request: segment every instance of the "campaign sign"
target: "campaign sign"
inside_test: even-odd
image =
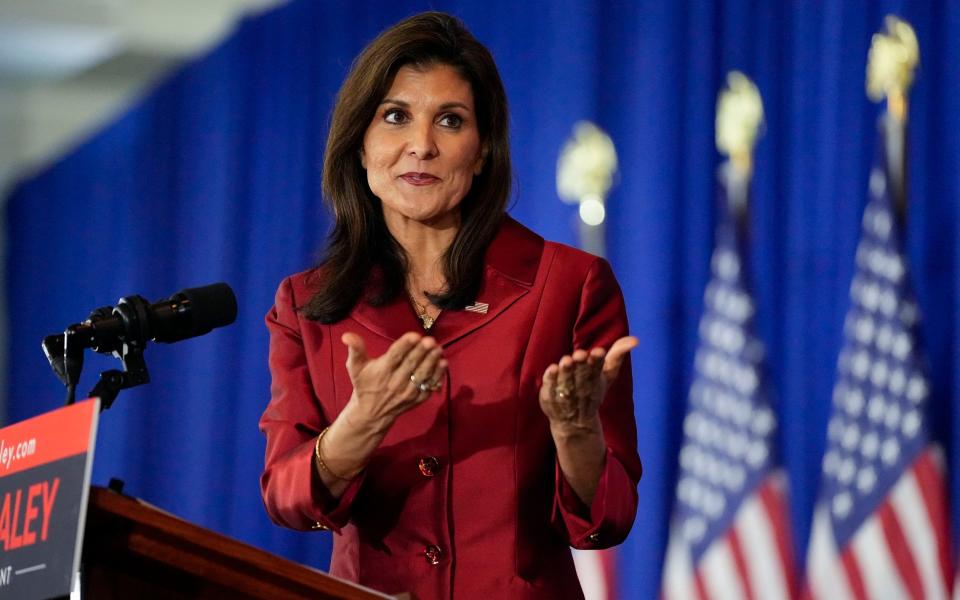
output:
[[[78,570],[100,400],[92,398],[0,429],[0,598],[38,599],[69,595],[74,575]]]

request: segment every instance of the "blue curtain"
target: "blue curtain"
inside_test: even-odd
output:
[[[864,69],[871,35],[891,11],[915,25],[922,57],[910,109],[910,197],[907,249],[923,320],[923,346],[933,379],[933,421],[950,463],[954,522],[960,521],[960,354],[958,348],[960,313],[960,168],[960,3],[943,1],[691,2],[573,0],[529,5],[497,1],[358,3],[298,0],[244,24],[215,51],[169,77],[122,116],[49,169],[19,184],[8,201],[7,292],[10,312],[9,419],[19,420],[58,406],[63,393],[37,346],[41,338],[85,317],[89,310],[136,292],[154,301],[184,287],[222,280],[234,286],[241,304],[237,324],[199,339],[147,349],[153,383],[125,393],[101,421],[94,473],[95,482],[122,477],[127,491],[195,522],[324,569],[330,552],[328,535],[285,532],[267,522],[257,490],[264,443],[255,425],[269,395],[264,316],[280,277],[311,265],[329,225],[319,194],[321,154],[333,97],[354,55],[380,30],[410,13],[433,7],[459,15],[497,58],[511,101],[516,187],[511,213],[549,239],[576,244],[576,208],[559,203],[554,189],[556,154],[577,120],[590,118],[611,133],[619,152],[622,170],[608,203],[608,253],[626,294],[633,332],[642,339],[634,363],[640,451],[645,463],[639,517],[619,556],[625,598],[656,598],[673,494],[680,432],[713,236],[716,153],[713,142],[714,101],[727,69],[740,69],[755,79],[764,97],[768,125],[757,149],[751,220],[751,272],[756,289],[759,333],[768,346],[768,365],[782,427],[779,440],[792,491],[791,517],[798,557],[805,555],[857,238],[880,109],[864,98]],[[92,386],[97,371],[115,367],[111,359],[89,356],[81,392]]]

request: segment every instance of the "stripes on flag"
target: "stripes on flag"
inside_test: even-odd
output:
[[[472,312],[480,314],[486,314],[490,308],[488,303],[477,302],[475,303],[464,307],[464,311]]]
[[[746,282],[738,232],[725,202],[711,265],[711,278],[705,293],[705,310],[700,322],[699,339],[680,455],[680,467],[661,593],[664,600],[685,599],[775,600],[795,598],[796,581],[786,497],[786,481],[781,469],[775,467],[773,445],[777,422],[769,403],[762,368],[764,347],[753,331],[754,304]]]
[[[789,518],[786,508],[786,492],[785,477],[781,471],[775,471],[769,476],[753,495],[743,503],[727,533],[707,550],[698,568],[694,570],[687,547],[674,528],[668,548],[662,595],[665,600],[680,599],[718,600],[723,598],[757,600],[792,598],[797,585],[793,557],[792,542],[789,536]]]
[[[882,149],[870,180],[870,199],[864,213],[850,293],[851,305],[846,319],[822,470],[820,495],[815,510],[808,557],[806,597],[815,600],[882,598],[945,599],[950,597],[951,578],[944,469],[940,448],[929,438],[926,416],[929,386],[916,335],[918,312],[910,290],[906,260],[901,249],[898,226],[892,206],[885,156]]]
[[[616,577],[616,548],[609,548],[601,550],[584,550],[572,549],[574,562],[585,600],[616,600],[618,596]]]
[[[945,533],[949,530],[945,510],[945,499],[934,497],[937,481],[942,480],[943,460],[938,450],[932,447],[919,456],[911,467],[898,481],[872,517],[865,521],[843,551],[837,547],[825,505],[819,505],[815,513],[808,566],[809,587],[805,590],[804,597],[813,600],[834,600],[880,598],[949,599],[950,562]]]

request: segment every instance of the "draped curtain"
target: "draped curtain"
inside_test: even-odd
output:
[[[226,280],[239,296],[237,324],[176,346],[152,345],[145,352],[153,382],[123,394],[101,420],[94,469],[95,484],[121,477],[129,492],[190,520],[294,559],[326,569],[330,534],[287,532],[270,524],[263,510],[257,483],[265,444],[255,425],[270,395],[263,319],[281,277],[312,265],[331,223],[318,192],[322,151],[333,98],[354,56],[378,31],[407,15],[430,7],[455,13],[493,51],[510,97],[515,180],[511,214],[549,239],[576,244],[576,208],[559,202],[555,190],[556,155],[577,120],[591,119],[609,132],[619,152],[620,171],[607,206],[608,255],[624,290],[633,331],[642,341],[633,354],[639,449],[645,465],[637,523],[618,555],[625,598],[654,598],[657,594],[677,468],[677,454],[715,222],[716,154],[713,139],[716,94],[728,69],[740,69],[755,80],[765,101],[766,128],[757,148],[750,221],[750,268],[758,306],[757,322],[780,420],[779,452],[788,472],[797,556],[805,556],[859,227],[880,109],[864,97],[864,70],[871,35],[891,11],[915,26],[922,56],[910,108],[908,258],[922,316],[922,345],[931,373],[935,435],[947,450],[954,523],[960,522],[960,409],[958,202],[960,198],[960,4],[943,1],[691,2],[574,0],[528,4],[500,1],[357,3],[299,0],[248,21],[213,52],[182,68],[54,166],[18,184],[7,201],[8,415],[12,422],[58,407],[64,394],[39,349],[39,339],[85,317],[90,310],[134,293],[155,301],[185,287]],[[94,386],[97,372],[116,367],[112,358],[88,356],[80,393]]]

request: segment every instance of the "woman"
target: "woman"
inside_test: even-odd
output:
[[[511,178],[505,93],[491,56],[454,17],[428,12],[408,19],[382,33],[360,54],[338,95],[325,155],[324,194],[332,204],[336,222],[323,265],[282,281],[267,322],[271,335],[272,399],[259,424],[267,437],[266,465],[261,482],[266,509],[276,523],[296,529],[332,529],[335,534],[331,573],[389,593],[412,592],[416,598],[582,598],[568,547],[601,548],[622,542],[633,522],[641,467],[637,453],[628,352],[637,342],[628,336],[622,296],[606,261],[542,239],[504,214]]]

